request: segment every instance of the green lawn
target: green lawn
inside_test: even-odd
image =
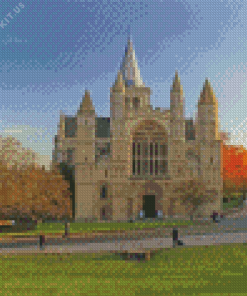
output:
[[[204,295],[246,295],[247,287],[246,281],[247,275],[247,244],[233,244],[229,245],[183,248],[178,248],[160,251],[149,261],[125,261],[116,255],[112,254],[101,255],[97,254],[53,255],[38,254],[34,256],[0,255],[1,273],[0,295],[16,296],[21,295],[41,295],[52,296],[57,295],[114,296],[119,295],[138,296],[153,295],[157,296],[172,295],[193,295],[197,296]]]
[[[70,223],[70,233],[86,233],[84,232],[90,233],[105,230],[130,230],[146,228],[156,228],[162,226],[168,226],[166,227],[177,225],[192,225],[196,222],[188,221],[180,221],[173,222],[169,221],[164,222],[146,223],[141,222],[131,223],[74,223]],[[64,228],[65,228],[64,224],[60,223],[43,223],[37,225],[37,229],[35,231],[31,231],[26,233],[22,233],[22,235],[37,235],[41,233],[64,233]],[[0,233],[0,237],[6,235],[11,235],[8,233]],[[16,234],[11,234],[12,236]]]
[[[232,199],[234,200],[229,200],[231,201],[227,203],[223,203],[223,210],[230,209],[230,208],[234,208],[238,207],[239,201],[238,199]]]

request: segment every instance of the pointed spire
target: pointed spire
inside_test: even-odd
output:
[[[126,48],[125,51],[127,54],[128,50],[130,51],[133,51],[133,44],[131,36],[129,35]]]
[[[206,78],[203,88],[202,93],[201,91],[199,103],[207,103],[211,104],[216,103],[216,98],[212,88],[209,81],[208,82],[208,78]]]
[[[60,118],[65,116],[64,112],[61,110],[60,111]]]
[[[133,85],[138,87],[143,86],[145,86],[141,78],[140,73],[137,62],[135,58],[135,52],[133,48],[133,44],[131,39],[129,35],[126,49],[125,50],[125,56],[123,59],[120,70],[122,73],[123,79],[125,82],[125,86],[129,86]]]
[[[89,111],[95,111],[92,101],[90,97],[90,93],[89,90],[85,90],[85,94],[82,102],[80,105],[79,113],[83,113]]]
[[[115,83],[112,89],[113,91],[118,92],[124,92],[125,90],[125,85],[123,79],[123,77],[121,71],[118,71],[118,73],[117,77],[115,81]]]
[[[62,138],[65,136],[65,121],[66,117],[62,110],[60,110],[60,121],[58,125],[58,136]]]
[[[172,92],[177,92],[182,93],[183,91],[183,87],[181,86],[180,79],[178,75],[178,71],[176,69],[175,73],[175,77],[173,81],[173,85],[171,89]]]
[[[128,45],[126,47],[125,52],[129,51],[128,50],[128,47],[131,47],[133,50],[133,45],[131,36],[131,32],[130,25],[128,25],[128,39],[127,43]]]
[[[63,125],[65,121],[65,117],[66,117],[62,110],[60,110],[60,126],[62,126]]]

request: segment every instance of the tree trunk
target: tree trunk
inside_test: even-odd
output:
[[[66,222],[65,223],[65,236],[69,235],[70,229],[70,223]]]
[[[243,200],[246,200],[247,198],[247,190],[243,190]]]

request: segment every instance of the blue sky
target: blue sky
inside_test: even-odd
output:
[[[21,141],[24,147],[28,147],[43,155],[52,155],[53,138],[57,131],[60,110],[69,115],[74,115],[78,109],[86,88],[90,90],[91,96],[98,116],[110,116],[110,88],[114,82],[123,57],[130,27],[134,48],[144,83],[152,89],[151,104],[155,107],[170,107],[170,86],[177,68],[183,86],[186,105],[185,112],[186,117],[192,117],[197,108],[196,104],[206,77],[208,77],[218,99],[220,124],[222,130],[231,132],[231,144],[247,146],[246,131],[247,111],[247,1],[213,0],[178,1],[174,0],[133,1],[47,0],[28,0],[18,1],[8,0],[1,4],[0,17],[0,134],[5,137],[10,134]]]

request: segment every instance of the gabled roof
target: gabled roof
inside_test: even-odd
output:
[[[108,117],[97,117],[96,120],[96,131],[95,136],[98,137],[107,138],[109,137],[110,139],[110,118]]]
[[[96,117],[95,120],[95,126],[96,124],[95,132],[95,136],[99,138],[110,138],[110,118],[108,117]],[[65,118],[65,137],[75,137],[77,128],[77,117],[67,116]]]
[[[77,118],[75,117],[70,116],[66,116],[65,119],[65,137],[75,137],[76,132],[77,128]]]

